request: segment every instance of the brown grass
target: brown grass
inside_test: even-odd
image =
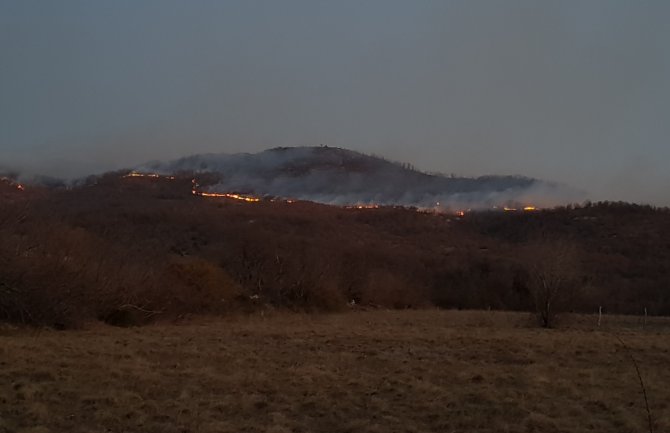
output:
[[[527,315],[491,312],[375,311],[324,315],[270,314],[123,329],[97,325],[87,330],[63,332],[0,328],[0,432],[397,432],[616,432],[647,431],[647,417],[637,376],[628,355],[611,333],[621,335],[637,360],[646,384],[656,432],[670,431],[670,327],[658,321],[643,330],[633,322],[624,323],[608,317],[605,328],[594,330],[595,318],[582,316],[576,321],[563,321],[561,329],[545,330],[530,327]]]

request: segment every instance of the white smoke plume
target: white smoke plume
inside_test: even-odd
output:
[[[515,205],[549,207],[583,201],[586,197],[585,193],[563,185],[520,176],[485,176],[476,178],[452,177],[423,173],[405,164],[396,163],[344,149],[327,147],[299,147],[295,148],[277,148],[255,154],[212,154],[196,155],[165,163],[157,162],[143,165],[136,170],[173,174],[181,172],[216,173],[220,179],[219,183],[207,187],[210,192],[234,192],[312,201],[332,205],[364,205],[401,206],[433,209],[476,210]]]

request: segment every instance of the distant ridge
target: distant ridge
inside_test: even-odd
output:
[[[207,187],[212,191],[231,191],[296,199],[336,205],[370,204],[411,206],[423,208],[483,209],[510,204],[530,204],[540,206],[553,206],[584,199],[578,192],[567,186],[521,176],[449,177],[437,174],[430,174],[414,169],[410,164],[393,162],[383,158],[337,147],[317,146],[313,147],[279,147],[253,154],[248,153],[230,154],[198,154],[171,161],[146,164],[136,169],[169,174],[188,172],[215,174],[217,180]]]

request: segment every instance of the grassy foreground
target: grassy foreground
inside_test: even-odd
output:
[[[591,317],[554,331],[529,327],[526,316],[510,313],[417,311],[397,312],[374,311],[328,315],[301,315],[279,314],[198,321],[176,325],[158,325],[126,329],[97,325],[85,331],[55,332],[0,328],[0,432],[277,432],[648,432],[647,415],[636,371],[628,353],[612,334],[621,335],[638,363],[647,388],[655,432],[670,431],[670,328],[660,324],[642,330],[634,323],[608,323],[600,330],[594,330]]]

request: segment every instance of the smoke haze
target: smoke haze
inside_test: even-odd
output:
[[[492,176],[469,178],[422,173],[405,163],[398,163],[344,149],[328,147],[293,147],[273,149],[255,154],[217,154],[195,155],[166,163],[158,162],[136,168],[136,172],[175,175],[182,173],[207,173],[216,175],[216,181],[197,187],[202,191],[220,193],[238,193],[312,201],[332,205],[362,205],[401,206],[440,210],[478,210],[509,206],[529,206],[550,207],[584,201],[585,194],[567,186],[519,176]]]
[[[0,166],[35,174],[73,177],[130,166],[149,160],[168,160],[199,153],[255,152],[272,147],[327,144],[386,156],[428,170],[462,175],[517,174],[560,182],[588,191],[591,199],[627,200],[669,206],[670,113],[670,25],[670,3],[661,0],[640,2],[618,0],[570,1],[364,1],[189,1],[164,0],[97,2],[72,0],[64,2],[0,2]]]

